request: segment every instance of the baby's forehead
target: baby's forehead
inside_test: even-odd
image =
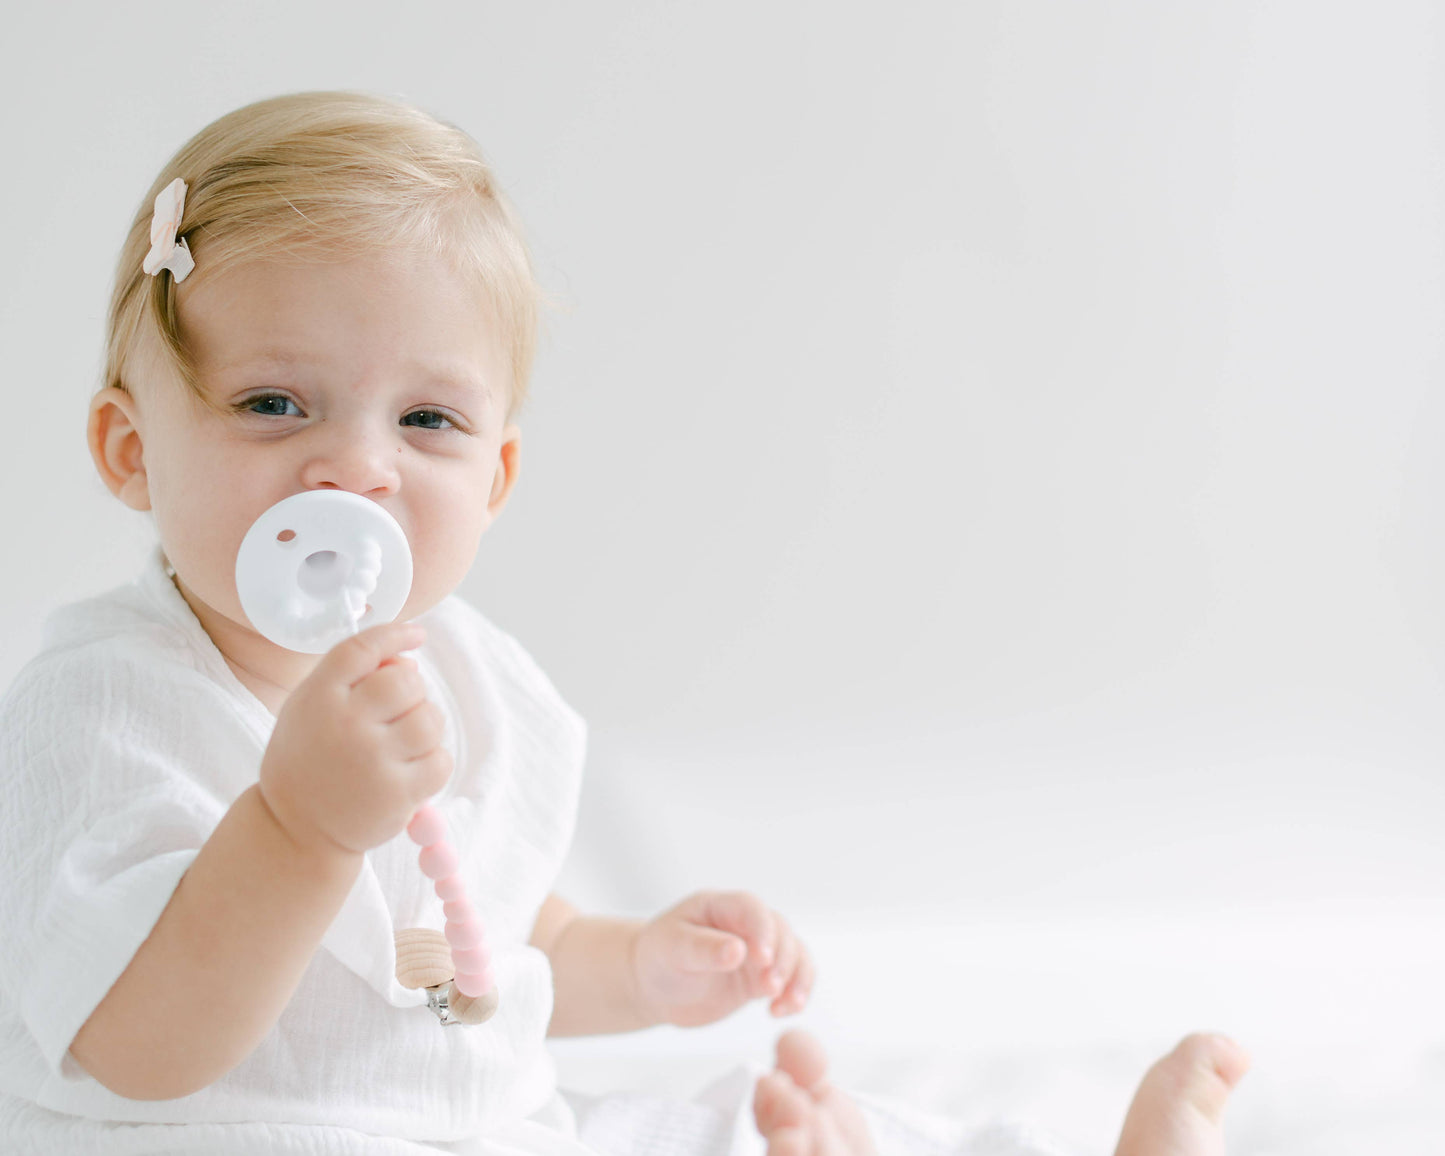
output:
[[[199,370],[215,381],[228,383],[259,375],[311,379],[324,375],[362,376],[375,370],[461,391],[492,393],[506,385],[510,374],[509,341],[488,294],[440,260],[420,253],[405,260],[380,253],[344,261],[293,263],[257,262],[219,272],[177,303],[182,333]]]
[[[384,309],[419,301],[421,310],[428,313],[436,302],[459,303],[469,314],[496,315],[505,289],[488,282],[484,276],[442,255],[425,250],[385,248],[358,252],[342,251],[305,259],[265,256],[230,258],[222,252],[213,263],[209,252],[201,248],[197,271],[176,294],[178,316],[197,324],[209,319],[237,322],[259,315],[272,324],[295,315],[298,306],[333,310],[363,307],[379,302]]]

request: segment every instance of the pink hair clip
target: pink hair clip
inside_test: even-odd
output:
[[[182,282],[195,266],[185,239],[178,236],[178,226],[182,216],[187,186],[181,178],[177,178],[156,196],[150,233],[152,245],[142,264],[144,273],[154,276],[162,269],[168,269],[177,283]]]

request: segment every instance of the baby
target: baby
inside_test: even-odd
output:
[[[538,295],[518,225],[468,136],[409,106],[360,94],[308,93],[262,101],[220,118],[184,146],[156,180],[126,238],[111,306],[106,382],[89,407],[88,444],[104,485],[129,508],[152,514],[159,541],[137,581],[58,611],[47,621],[43,651],[22,670],[0,707],[0,847],[12,886],[0,928],[0,1130],[9,1152],[592,1152],[571,1101],[560,1095],[544,1037],[714,1023],[756,999],[780,1017],[805,1008],[815,980],[813,959],[782,916],[748,892],[699,892],[647,922],[585,915],[550,890],[572,837],[585,728],[521,647],[454,594],[519,478],[521,407],[533,353]],[[402,613],[315,656],[283,649],[253,628],[239,602],[234,572],[240,542],[258,516],[286,496],[324,488],[376,501],[405,529],[415,569]],[[486,1023],[441,1027],[419,988],[399,982],[395,933],[442,926],[442,908],[403,829],[428,799],[443,813],[481,923],[501,1004]],[[818,1041],[796,1029],[778,1039],[775,1069],[748,1083],[744,1107],[771,1156],[867,1153],[885,1142],[865,1103],[832,1087]],[[1227,1038],[1191,1035],[1144,1076],[1118,1143],[1120,1156],[1204,1156],[1222,1151],[1219,1114],[1248,1060]],[[676,1133],[660,1130],[648,1151],[690,1151]]]

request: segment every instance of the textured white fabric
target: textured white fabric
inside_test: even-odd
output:
[[[447,721],[444,739],[457,771],[436,802],[446,816],[470,893],[489,932],[501,1002],[497,1016],[478,1028],[442,1028],[421,997],[394,982],[394,928],[443,926],[442,910],[405,834],[373,851],[274,1030],[240,1066],[208,1088],[181,1099],[146,1103],[114,1096],[68,1057],[68,1045],[154,926],[178,882],[231,803],[254,782],[275,718],[233,674],[174,586],[158,546],[137,581],[54,612],[45,623],[41,652],[23,668],[0,704],[0,977],[0,1151],[17,1156],[152,1156],[156,1154],[366,1156],[762,1156],[765,1146],[752,1121],[752,1090],[765,1068],[740,1064],[688,1102],[629,1091],[597,1098],[559,1091],[544,1038],[552,1007],[551,966],[526,940],[572,839],[586,728],[520,646],[455,595],[424,615],[428,643],[414,655]],[[1018,1128],[971,1129],[880,1100],[857,1096],[882,1156],[1054,1156],[1057,1150]],[[207,1009],[176,1007],[174,1015],[204,1015]]]
[[[158,546],[137,581],[56,611],[46,620],[41,652],[22,669],[0,705],[0,876],[7,881],[0,907],[0,1096],[8,1096],[4,1150],[17,1146],[20,1124],[53,1131],[51,1151],[150,1151],[125,1146],[114,1122],[208,1122],[235,1134],[238,1151],[356,1151],[356,1132],[421,1140],[457,1140],[484,1134],[548,1108],[566,1118],[544,1039],[553,1001],[547,957],[525,942],[572,838],[586,729],[521,647],[456,595],[424,614],[428,643],[414,655],[448,722],[445,739],[457,771],[436,802],[446,816],[471,896],[488,930],[502,1006],[486,1026],[443,1028],[417,993],[395,983],[393,928],[444,926],[441,907],[405,833],[373,852],[274,1030],[248,1059],[212,1086],[176,1101],[140,1102],[116,1096],[85,1074],[66,1053],[69,1043],[146,938],[186,869],[235,798],[254,783],[275,718],[232,673],[173,584]],[[205,1015],[205,1008],[177,1008],[175,1015]]]
[[[564,1091],[576,1119],[579,1139],[591,1150],[613,1156],[765,1156],[766,1144],[753,1123],[752,1102],[756,1083],[768,1070],[753,1062],[737,1066],[686,1102],[640,1093],[616,1093],[594,1098]],[[1030,1125],[1005,1118],[970,1124],[923,1112],[889,1099],[849,1092],[865,1119],[878,1156],[1066,1156],[1066,1150],[1055,1138]]]

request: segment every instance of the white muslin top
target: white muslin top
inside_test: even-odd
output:
[[[443,928],[443,910],[405,832],[372,851],[280,1019],[258,1048],[229,1074],[195,1094],[168,1101],[135,1101],[113,1094],[81,1070],[66,1049],[155,925],[183,874],[234,800],[255,782],[275,718],[233,673],[175,587],[159,545],[136,581],[54,611],[45,622],[41,652],[22,669],[0,703],[0,1110],[4,1151],[415,1152],[408,1139],[459,1152],[540,1151],[517,1141],[474,1147],[479,1137],[575,1129],[543,1040],[553,1007],[550,962],[526,942],[573,834],[585,744],[585,725],[517,642],[454,594],[420,617],[428,636],[414,656],[447,721],[444,741],[455,762],[452,780],[434,801],[446,818],[470,897],[486,927],[500,999],[499,1012],[484,1025],[443,1027],[418,991],[403,989],[394,978],[396,928]],[[166,1014],[206,1018],[211,1008],[176,1006]],[[575,1142],[547,1151],[581,1151]]]

